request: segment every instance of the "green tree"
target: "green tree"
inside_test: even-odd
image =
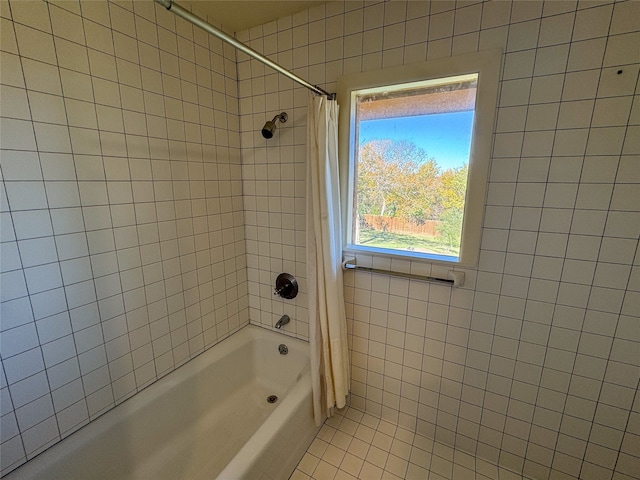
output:
[[[444,240],[449,249],[453,252],[457,252],[460,248],[463,216],[463,211],[455,208],[451,208],[444,210],[440,216],[440,223],[437,225],[436,230]]]
[[[427,152],[408,141],[374,140],[360,146],[357,169],[357,189],[358,215],[369,214],[394,217],[395,216],[420,222],[432,217],[435,213],[431,206],[436,195],[439,170],[434,160],[428,157]]]
[[[453,251],[459,251],[461,240],[462,226],[468,175],[468,163],[461,167],[447,170],[441,174],[438,196],[442,210],[439,216],[439,223],[436,230],[446,242],[447,246]]]
[[[440,170],[433,158],[430,158],[419,166],[416,172],[404,182],[403,199],[403,208],[398,216],[422,225],[425,221],[436,219],[439,213],[439,208],[437,198],[440,181]]]
[[[468,175],[468,163],[461,167],[447,170],[443,172],[440,178],[439,190],[438,194],[439,200],[444,210],[452,208],[464,211],[464,206]]]

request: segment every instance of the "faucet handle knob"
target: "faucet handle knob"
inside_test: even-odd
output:
[[[280,273],[276,279],[274,295],[278,295],[286,299],[292,299],[296,297],[298,292],[298,284],[295,278],[291,274],[285,273]]]

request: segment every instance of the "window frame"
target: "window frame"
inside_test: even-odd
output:
[[[502,62],[502,50],[491,50],[431,60],[424,62],[346,75],[338,78],[337,95],[340,102],[339,129],[339,148],[343,236],[343,253],[351,255],[362,253],[378,256],[465,267],[476,267],[478,262],[487,184],[497,108],[498,88]],[[357,149],[354,132],[356,119],[354,102],[357,91],[418,82],[478,73],[478,80],[469,161],[469,168],[462,233],[460,254],[457,261],[447,256],[362,246],[351,243],[355,182],[355,157]]]

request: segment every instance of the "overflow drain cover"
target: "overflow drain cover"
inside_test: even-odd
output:
[[[267,402],[271,404],[276,403],[278,399],[279,398],[275,395],[271,395],[267,397]]]

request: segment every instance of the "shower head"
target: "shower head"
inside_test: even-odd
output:
[[[266,139],[272,138],[276,129],[276,120],[280,120],[281,123],[285,123],[288,117],[286,113],[282,112],[274,117],[271,121],[267,121],[262,129],[262,136]]]

